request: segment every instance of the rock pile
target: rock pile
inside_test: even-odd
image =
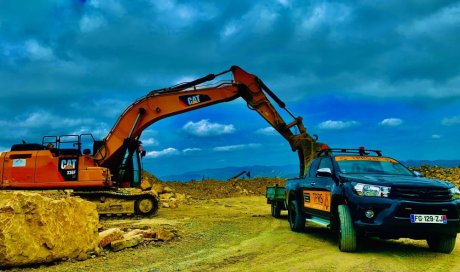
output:
[[[286,179],[276,178],[256,178],[252,179],[240,179],[227,181],[209,180],[185,182],[169,182],[155,183],[155,186],[170,188],[170,190],[184,194],[185,198],[182,202],[186,204],[191,204],[197,200],[201,200],[219,198],[233,197],[251,195],[261,196],[265,195],[266,187],[275,185],[284,186],[286,182]],[[182,195],[175,193],[178,200]]]
[[[411,170],[413,170],[417,171],[421,173],[426,177],[431,178],[444,180],[449,181],[455,184],[459,187],[460,187],[460,167],[452,168],[443,168],[438,166],[434,166],[422,165],[421,167],[417,168],[411,168]]]
[[[177,236],[175,231],[169,230],[163,228],[149,229],[134,229],[126,232],[118,228],[113,228],[100,232],[99,235],[100,240],[99,245],[102,248],[109,248],[113,251],[119,251],[130,247],[134,247],[142,243],[154,241],[169,241]]]
[[[24,192],[6,192],[0,192],[0,266],[17,266],[41,263],[46,263],[61,259],[76,258],[89,252],[98,250],[98,237],[99,217],[94,204],[78,198],[64,197],[57,199],[46,197],[36,193]]]
[[[141,184],[141,190],[151,190],[154,194],[160,198],[162,208],[176,208],[180,205],[178,204],[185,201],[190,197],[180,193],[176,193],[174,189],[168,186],[158,182],[158,179],[155,183],[151,183],[148,179],[144,179]]]

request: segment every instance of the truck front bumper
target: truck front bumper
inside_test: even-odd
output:
[[[383,238],[402,238],[425,239],[434,235],[456,235],[460,230],[460,199],[443,202],[419,202],[403,200],[374,197],[365,197],[356,195],[348,201],[354,224],[356,230],[359,235],[368,236],[375,236]],[[444,223],[411,223],[411,214],[424,215],[445,215],[448,220]],[[366,215],[366,211],[368,215],[373,213],[373,217],[369,218]]]

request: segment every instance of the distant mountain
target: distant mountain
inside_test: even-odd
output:
[[[160,180],[171,181],[186,181],[207,179],[226,180],[230,179],[235,176],[245,171],[250,173],[250,178],[257,177],[274,177],[289,178],[298,176],[298,165],[270,166],[266,166],[254,165],[256,166],[238,167],[229,167],[213,169],[206,169],[197,171],[193,171],[180,174],[173,175],[159,176]],[[238,178],[249,178],[243,174]]]
[[[166,181],[187,181],[207,179],[227,180],[245,171],[250,173],[250,177],[271,177],[290,178],[298,176],[298,165],[291,164],[293,165],[273,166],[261,166],[259,165],[243,167],[229,167],[213,169],[205,169],[197,171],[186,172],[181,174],[159,176],[160,179]],[[408,160],[406,161],[400,161],[405,165],[409,167],[419,167],[425,164],[431,166],[437,166],[445,168],[460,167],[460,160]],[[243,174],[238,178],[249,178]]]
[[[446,168],[460,167],[460,160],[408,160],[406,161],[401,161],[404,165],[408,166],[419,167],[422,165],[437,166],[441,167]]]

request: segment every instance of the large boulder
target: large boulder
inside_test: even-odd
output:
[[[60,197],[56,199],[29,192],[0,192],[0,266],[17,266],[30,264],[45,263],[68,258],[74,258],[98,249],[99,238],[98,233],[99,220],[95,204],[75,197]]]

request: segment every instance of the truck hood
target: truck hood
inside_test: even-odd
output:
[[[454,186],[452,183],[446,181],[412,176],[386,175],[380,175],[358,174],[341,174],[340,177],[345,182],[354,182],[385,186],[417,187],[446,188],[450,188]]]

